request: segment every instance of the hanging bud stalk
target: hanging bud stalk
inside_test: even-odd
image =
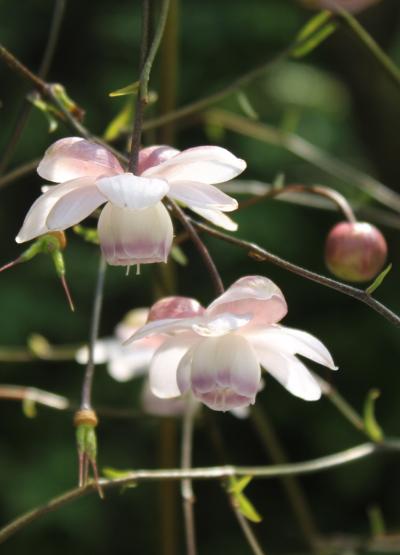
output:
[[[96,414],[92,409],[83,409],[76,412],[74,418],[74,422],[76,429],[76,435],[78,455],[79,465],[79,487],[84,487],[88,484],[90,467],[92,468],[95,484],[100,497],[105,498],[99,482],[99,478],[97,466],[97,439],[95,431],[98,421]]]
[[[52,258],[57,275],[60,279],[62,285],[70,307],[73,312],[75,309],[71,294],[66,279],[66,272],[64,259],[61,251],[64,250],[67,244],[65,233],[61,231],[54,231],[41,236],[26,250],[16,259],[0,267],[0,273],[21,263],[27,262],[39,254],[50,254]]]

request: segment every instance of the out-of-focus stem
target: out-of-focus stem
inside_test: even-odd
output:
[[[196,555],[197,551],[196,540],[196,533],[194,515],[194,506],[195,499],[192,487],[192,482],[189,478],[181,481],[181,491],[185,528],[186,549],[187,555]],[[196,408],[193,398],[189,398],[187,402],[183,420],[183,424],[181,450],[181,466],[182,470],[186,470],[190,469],[192,465],[193,443],[193,433],[194,419]]]

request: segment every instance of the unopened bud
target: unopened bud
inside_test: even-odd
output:
[[[372,279],[383,269],[387,255],[387,246],[385,238],[379,230],[374,226],[368,223],[362,222],[340,222],[332,228],[327,238],[325,245],[325,262],[330,271],[336,276],[347,281],[356,282],[364,282]]]

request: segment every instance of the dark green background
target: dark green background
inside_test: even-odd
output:
[[[364,48],[346,32],[340,31],[309,57],[280,67],[253,82],[245,89],[261,120],[278,126],[294,113],[300,118],[295,132],[346,162],[381,179],[386,185],[399,190],[399,155],[400,93]],[[353,300],[264,263],[257,263],[235,248],[206,239],[227,286],[244,274],[259,273],[271,278],[284,290],[290,308],[285,324],[312,332],[327,344],[341,370],[331,378],[346,398],[360,411],[369,388],[376,387],[382,391],[377,407],[379,421],[388,435],[399,434],[399,331],[366,307]],[[211,93],[287,46],[311,14],[290,0],[182,0],[180,17],[180,61],[178,105]],[[83,2],[69,1],[49,81],[64,83],[71,97],[87,110],[85,125],[99,135],[122,106],[125,99],[109,99],[108,93],[136,79],[140,12],[139,0]],[[146,484],[122,494],[111,492],[103,503],[92,495],[41,519],[1,546],[5,554],[27,553],[161,553],[159,486]],[[69,312],[49,259],[43,256],[0,275],[1,346],[24,345],[30,333],[38,332],[56,344],[83,342],[87,339],[98,252],[70,233],[66,257],[69,281],[78,308],[74,315]],[[72,415],[40,408],[36,419],[24,418],[19,403],[1,403],[0,436],[0,524],[5,522],[75,485],[77,477]],[[400,529],[398,458],[392,454],[302,479],[318,528],[326,536],[346,535],[369,538],[368,506],[379,505],[390,533]],[[291,460],[305,460],[344,449],[364,440],[325,399],[311,404],[294,398],[269,378],[257,402],[265,408]],[[240,224],[239,235],[308,268],[324,273],[323,242],[338,215],[270,200],[234,216]],[[249,162],[245,178],[271,182],[278,172],[284,172],[288,182],[319,183],[335,187],[368,204],[368,197],[280,149],[227,132],[220,136],[221,144]],[[98,431],[100,446],[99,465],[121,468],[158,467],[160,422],[147,418],[136,420],[103,420]],[[0,1],[0,40],[33,70],[38,69],[54,4],[48,0]],[[196,483],[199,553],[210,555],[220,553],[245,554],[249,552],[218,483]],[[255,528],[268,553],[307,553],[279,481],[257,481],[247,491],[265,520]],[[153,302],[154,269],[144,267],[142,275],[125,277],[122,269],[112,268],[108,271],[101,335],[109,335],[127,310]],[[37,386],[79,400],[82,368],[74,363],[35,362],[24,365],[5,363],[0,365],[0,382]],[[41,180],[34,174],[1,190],[0,214],[1,262],[15,258],[22,250],[13,240],[28,208],[39,193]],[[215,416],[228,448],[232,464],[265,464],[269,461],[250,422],[219,414]],[[395,59],[400,60],[400,6],[398,0],[385,0],[359,18]],[[33,111],[9,168],[41,156],[48,145],[71,132],[62,126],[51,136],[41,113]],[[5,148],[28,86],[0,65],[0,153]],[[212,286],[192,245],[183,247],[191,265],[178,269],[177,284],[179,293],[196,297],[206,304],[213,298]],[[94,403],[134,408],[140,388],[138,383],[116,384],[100,366],[94,386]],[[393,270],[376,296],[396,311],[400,311],[398,232],[385,228]],[[182,148],[216,141],[197,119],[179,125],[175,146]],[[196,428],[194,464],[216,463],[204,421]],[[240,113],[235,95],[219,105]],[[182,526],[178,511],[179,553],[183,553]],[[158,135],[143,136],[146,144],[156,141]],[[150,85],[157,90],[157,65]]]

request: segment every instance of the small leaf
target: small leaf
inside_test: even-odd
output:
[[[375,404],[380,395],[380,391],[376,389],[369,390],[364,407],[364,422],[365,430],[368,435],[374,442],[378,442],[382,441],[384,436],[383,432],[381,428],[377,422],[375,414]]]
[[[384,280],[391,270],[392,268],[392,264],[390,263],[377,277],[374,281],[365,291],[368,295],[370,295],[382,284]]]
[[[298,42],[302,41],[306,39],[313,34],[330,20],[333,14],[329,11],[325,10],[312,17],[302,28],[299,32],[296,37]]]
[[[235,495],[235,499],[237,503],[237,507],[243,516],[252,522],[257,523],[261,522],[262,518],[253,505],[243,493]]]
[[[133,119],[134,111],[134,98],[128,98],[126,102],[122,108],[118,113],[112,120],[108,125],[102,137],[107,141],[113,141],[119,137],[123,131],[127,129],[131,123]]]
[[[57,113],[53,106],[43,100],[37,93],[33,93],[27,97],[30,102],[44,115],[48,123],[48,129],[49,133],[53,133],[58,127],[58,122],[54,115],[56,113]]]
[[[139,89],[140,82],[139,81],[135,81],[135,82],[128,85],[124,87],[111,92],[109,94],[110,97],[126,96],[127,95],[137,94],[137,93]]]
[[[120,479],[129,478],[133,471],[131,470],[119,470],[114,468],[108,467],[107,467],[103,469],[103,474],[106,478],[111,479]],[[133,481],[131,482],[123,485],[122,492],[126,489],[133,488],[137,487],[137,482]]]
[[[33,334],[29,336],[27,343],[28,347],[33,354],[39,358],[47,358],[50,354],[52,349],[50,344],[46,338],[39,334]]]
[[[258,114],[256,112],[250,102],[247,95],[242,91],[237,92],[237,97],[238,103],[244,114],[250,119],[254,120],[258,120],[259,118]]]
[[[23,413],[26,417],[31,419],[36,417],[37,415],[36,402],[32,399],[28,397],[22,400],[22,409]]]
[[[69,97],[64,86],[58,83],[56,83],[51,86],[53,93],[58,100],[68,112],[69,112],[76,118],[80,121],[83,121],[85,112],[81,107],[76,104],[76,102]]]
[[[333,22],[327,24],[311,36],[305,43],[293,48],[291,52],[291,55],[296,58],[304,57],[310,53],[331,35],[337,28],[337,24]]]
[[[232,477],[230,478],[230,482],[228,490],[231,493],[235,494],[239,494],[243,492],[252,479],[252,476],[248,475],[250,476],[245,476],[239,479]]]
[[[99,241],[97,229],[93,228],[89,228],[79,225],[77,225],[73,227],[73,231],[78,235],[82,237],[85,241],[98,245]]]
[[[177,245],[176,245],[172,247],[171,252],[171,256],[175,262],[182,266],[187,266],[188,262],[188,260],[185,254],[181,248]]]

